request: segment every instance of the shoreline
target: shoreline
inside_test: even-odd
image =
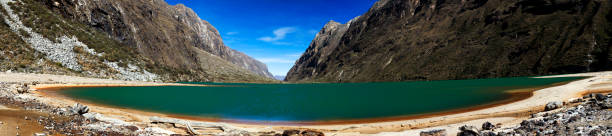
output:
[[[105,116],[126,122],[143,126],[157,126],[178,134],[186,134],[184,128],[178,129],[174,127],[168,127],[157,124],[152,124],[152,117],[175,118],[194,123],[204,123],[222,126],[245,132],[261,133],[264,132],[276,132],[289,129],[321,131],[327,135],[369,135],[373,134],[378,135],[417,135],[421,131],[431,129],[447,128],[450,134],[456,133],[457,129],[456,125],[463,124],[477,124],[486,121],[503,124],[502,127],[511,127],[519,124],[521,120],[525,119],[533,113],[543,111],[545,103],[552,101],[560,101],[565,102],[571,98],[575,98],[591,92],[612,90],[612,76],[612,72],[583,73],[581,76],[593,76],[591,77],[570,82],[566,84],[541,89],[534,91],[530,97],[498,105],[463,112],[437,116],[412,119],[397,120],[380,122],[357,123],[345,124],[322,124],[316,125],[308,124],[286,125],[274,125],[246,124],[204,121],[192,119],[186,119],[158,113],[145,113],[129,109],[111,108],[103,106],[93,105],[89,105],[92,112],[98,113]],[[42,83],[40,87],[44,84],[65,85],[75,85],[82,84],[79,86],[91,85],[112,84],[150,86],[153,84],[158,85],[164,83],[119,81],[113,80],[51,75],[63,80],[54,79],[52,83]],[[51,97],[40,94],[40,91],[33,91],[36,93],[22,94],[29,97],[33,97],[42,103],[63,107],[73,105],[80,102]],[[23,83],[37,81],[47,81],[47,79],[40,80],[32,80],[32,78],[41,77],[41,74],[20,74],[25,76],[25,78],[7,83]],[[8,75],[0,73],[0,77]],[[8,82],[1,80],[4,78],[0,78],[0,82]]]
[[[102,85],[98,86],[94,85],[61,85],[61,84],[50,86],[46,85],[43,87],[34,87],[37,91],[38,94],[48,97],[70,101],[73,101],[84,104],[131,111],[132,112],[144,113],[162,115],[169,117],[189,120],[210,122],[227,123],[247,125],[285,126],[312,126],[335,125],[349,125],[354,124],[375,123],[395,121],[409,120],[426,118],[449,115],[468,112],[478,110],[494,107],[511,103],[526,99],[533,96],[533,92],[543,88],[559,85],[566,84],[567,82],[559,83],[537,87],[519,89],[507,90],[508,98],[502,100],[466,107],[435,112],[410,115],[406,115],[387,117],[382,117],[358,119],[335,120],[317,121],[258,121],[248,120],[230,119],[185,115],[143,110],[111,105],[97,103],[68,97],[58,93],[58,92],[68,88],[95,87],[120,87],[143,86],[149,86],[147,85],[126,85],[118,84],[114,85],[110,84]],[[155,85],[158,86],[168,86],[166,85]],[[186,86],[190,86],[188,83]]]

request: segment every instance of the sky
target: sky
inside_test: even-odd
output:
[[[351,19],[366,12],[377,0],[166,0],[170,5],[183,4],[191,8],[197,13],[199,17],[207,21],[217,28],[226,45],[233,49],[243,52],[252,57],[266,64],[270,72],[274,75],[279,75],[284,76],[309,45],[312,40],[318,32],[328,21],[333,20],[342,23],[346,23]]]

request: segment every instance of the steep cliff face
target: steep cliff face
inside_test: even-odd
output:
[[[115,39],[126,45],[133,46],[146,57],[149,58],[158,65],[168,66],[172,68],[186,69],[192,73],[197,73],[202,70],[200,59],[210,59],[208,58],[198,58],[200,52],[190,47],[195,47],[227,61],[234,65],[248,70],[259,75],[267,77],[273,77],[268,71],[266,65],[242,53],[225,46],[217,30],[207,22],[201,19],[189,8],[181,4],[174,6],[168,5],[164,0],[116,0],[108,1],[104,0],[100,1],[82,0],[36,0],[46,5],[49,8],[67,18],[74,19],[105,32]]]
[[[541,75],[610,70],[612,62],[610,45],[612,44],[612,14],[612,6],[608,0],[442,0],[380,0],[366,13],[350,23],[346,32],[331,36],[317,36],[311,45],[288,74],[286,79],[290,81],[353,82],[370,81],[438,80]],[[312,45],[329,41],[326,37],[341,37],[338,44],[322,44],[317,47]],[[320,50],[326,48],[333,49]]]
[[[334,21],[329,21],[323,28],[315,37],[307,49],[297,61],[295,66],[291,68],[287,75],[285,80],[293,81],[296,80],[307,80],[318,75],[317,67],[325,67],[326,62],[328,58],[327,58],[338,45],[342,37],[348,28],[350,23],[345,24],[341,24]]]
[[[0,71],[12,71],[85,76],[90,77],[121,79],[127,80],[164,81],[208,81],[231,82],[270,82],[275,80],[265,76],[270,76],[265,65],[241,53],[224,46],[217,30],[208,23],[202,20],[192,11],[182,5],[173,6],[167,5],[163,0],[151,1],[106,1],[72,0],[62,1],[40,0],[0,0],[0,38],[0,46]]]
[[[174,6],[175,7],[179,16],[179,17],[183,23],[188,24],[188,26],[194,30],[199,37],[199,38],[195,40],[203,40],[198,44],[196,44],[196,48],[197,47],[222,58],[227,61],[240,67],[251,71],[259,75],[272,78],[273,76],[268,70],[265,64],[256,60],[241,52],[232,49],[224,45],[224,44],[217,29],[205,20],[200,19],[194,11],[187,7],[181,4]]]

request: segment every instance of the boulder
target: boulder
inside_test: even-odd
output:
[[[485,130],[491,130],[495,129],[495,125],[494,125],[491,123],[487,121],[488,122],[483,123],[482,125],[482,129]]]
[[[552,102],[550,102],[546,104],[545,109],[545,111],[548,111],[553,110],[559,108],[561,108],[563,105],[563,103],[556,101]]]
[[[282,136],[300,136],[300,131],[298,130],[284,130]]]
[[[482,133],[481,131],[481,136],[496,136],[498,135],[494,132],[490,131],[483,131]]]
[[[18,88],[17,91],[20,95],[21,94],[28,93],[30,88],[26,85],[23,86]]]
[[[480,132],[476,127],[472,126],[470,126],[464,125],[459,128],[460,132],[456,134],[458,135],[456,136],[480,136]]]
[[[89,112],[89,110],[88,106],[82,105],[80,103],[76,103],[78,104],[75,104],[75,106],[73,106],[71,110],[75,113],[79,115],[82,115]]]
[[[312,130],[306,130],[301,133],[302,135],[303,136],[324,136],[324,133]]]
[[[426,131],[422,131],[420,132],[420,136],[446,136],[447,134],[446,130],[444,129],[434,129],[432,130]]]
[[[602,101],[607,99],[607,97],[602,94],[599,94],[599,93],[595,95],[595,97],[598,101]]]

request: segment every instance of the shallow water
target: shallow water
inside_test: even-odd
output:
[[[218,118],[235,120],[277,122],[302,122],[365,119],[414,115],[439,112],[470,107],[502,101],[510,98],[510,94],[504,92],[509,90],[542,86],[579,79],[580,77],[546,78],[538,78],[519,77],[515,78],[503,78],[468,80],[428,81],[369,83],[326,83],[304,84],[259,84],[237,83],[196,83],[201,84],[221,85],[210,87],[180,86],[130,87],[102,87],[68,88],[59,93],[69,97],[97,103],[149,111],[209,118]]]

